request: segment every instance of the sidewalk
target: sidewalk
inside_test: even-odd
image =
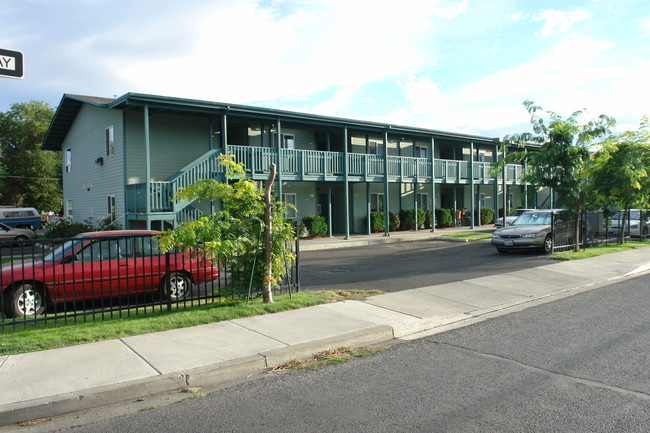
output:
[[[330,237],[311,239],[300,239],[300,251],[306,251],[332,249],[339,248],[363,246],[386,243],[416,241],[431,239],[440,239],[446,234],[463,232],[482,231],[494,231],[496,227],[492,224],[489,225],[477,226],[472,230],[469,226],[442,228],[444,229],[436,228],[434,232],[429,229],[422,229],[418,231],[404,231],[392,232],[386,237],[384,233],[362,234],[354,234],[348,239],[341,235]],[[449,238],[449,240],[462,241],[459,239],[455,239]]]
[[[54,416],[122,401],[132,401],[158,394],[180,391],[188,387],[205,388],[244,379],[291,360],[302,359],[319,352],[340,347],[372,345],[395,339],[412,339],[515,311],[585,290],[596,284],[650,270],[650,247],[583,260],[554,263],[536,268],[498,275],[374,296],[364,301],[348,301],[296,310],[138,336],[40,352],[0,357],[0,427],[27,420]]]

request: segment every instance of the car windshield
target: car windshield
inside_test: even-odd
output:
[[[516,209],[509,215],[512,216],[519,216],[523,214],[523,213],[527,211],[524,209]]]
[[[630,210],[629,213],[629,218],[632,220],[639,220],[640,218],[640,211],[638,210]],[[625,215],[623,210],[619,210],[610,218],[614,220],[619,220],[625,218]]]
[[[528,212],[530,213],[525,213],[518,217],[513,223],[513,225],[551,225],[551,213],[546,213]]]
[[[60,260],[64,257],[71,251],[79,246],[83,242],[83,238],[78,240],[69,240],[64,242],[50,251],[44,255],[43,260],[55,262]]]

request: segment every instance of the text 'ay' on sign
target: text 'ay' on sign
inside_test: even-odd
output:
[[[21,79],[24,73],[24,62],[23,53],[19,52],[0,48],[0,77],[5,77]]]

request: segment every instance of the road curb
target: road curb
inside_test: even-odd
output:
[[[165,393],[180,392],[189,387],[207,388],[234,383],[245,378],[259,374],[273,367],[290,361],[307,358],[321,352],[342,347],[359,347],[394,340],[393,328],[385,325],[378,325],[367,328],[335,336],[290,346],[236,359],[191,369],[114,384],[59,395],[0,406],[0,427],[40,418],[48,418],[117,403],[135,400]]]

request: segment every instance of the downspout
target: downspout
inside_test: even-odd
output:
[[[278,189],[278,197],[281,202],[283,199],[283,191],[282,187],[283,179],[282,172],[283,174],[282,154],[281,156],[282,150],[282,139],[281,120],[279,117],[277,120],[277,145],[278,163],[277,167]]]
[[[452,196],[453,204],[453,216],[452,214],[453,222],[453,226],[456,227],[458,226],[458,222],[457,213],[458,213],[457,194],[458,184],[460,180],[460,166],[456,175],[456,180],[453,186]],[[454,161],[457,162],[456,148],[455,143],[452,148],[452,157]]]
[[[331,238],[333,234],[333,230],[332,225],[333,225],[332,216],[332,188],[331,183],[328,183],[328,221],[329,225],[328,230],[328,236]]]
[[[474,144],[472,140],[470,143],[470,158],[469,169],[470,191],[470,225],[471,229],[475,229],[475,214],[474,216],[475,208],[475,196],[474,173]]]
[[[151,190],[150,192],[151,184],[150,150],[149,111],[148,103],[144,105],[144,128],[145,150],[146,170],[145,168],[146,183],[146,195],[145,193],[146,201],[146,229],[149,230],[151,229],[150,213],[151,201]]]
[[[213,150],[214,145],[213,141],[214,131],[214,120],[211,116],[209,123],[209,137],[208,144],[209,150]],[[214,214],[216,210],[215,205],[215,201],[211,199],[210,204],[210,214]],[[216,169],[210,177],[215,176],[218,180],[218,175]],[[175,218],[174,223],[174,227],[176,227],[177,223],[176,219],[176,215],[173,217]]]
[[[432,214],[431,223],[432,227],[431,228],[431,233],[435,232],[435,227],[436,223],[435,218],[436,198],[435,191],[435,140],[433,136],[431,138],[431,189],[432,200],[431,203],[431,210]]]
[[[416,166],[416,177],[414,185],[414,210],[415,232],[419,231],[418,210],[418,206],[417,195],[419,180],[418,163],[418,159],[415,160]],[[414,158],[418,156],[416,151],[417,147],[416,145],[416,141],[414,138],[413,143],[413,154]],[[401,152],[401,138],[399,142],[400,154]]]
[[[498,198],[498,188],[499,190],[498,174],[494,173],[494,178],[493,195],[494,199],[492,200],[495,218],[495,222],[498,218],[498,211],[499,207]],[[498,163],[498,154],[499,156],[498,147],[498,142],[499,141],[495,140],[493,157],[494,163]]]
[[[384,185],[384,226],[385,224],[384,236],[390,236],[389,217],[390,210],[389,201],[390,203],[389,196],[388,171],[388,134],[386,129],[383,136],[384,152],[384,170],[385,174]]]
[[[505,219],[507,215],[507,177],[506,179],[507,173],[507,165],[504,160],[504,163],[502,169],[502,173],[503,195],[503,214],[502,227],[505,227],[506,225]],[[507,144],[504,144],[503,149],[502,159],[506,159]]]
[[[123,109],[122,114],[122,171],[123,198],[124,212],[123,211],[124,225],[125,229],[130,229],[129,210],[128,199],[127,186],[127,182],[128,178],[127,173],[128,169],[127,164],[127,150],[126,127],[127,120],[126,117],[126,113]]]
[[[371,202],[370,204],[371,198],[370,187],[368,182],[365,183],[366,187],[366,197],[367,205],[366,209],[367,217],[367,234],[371,234],[372,233],[371,220]]]
[[[347,126],[344,126],[344,190],[345,212],[345,238],[346,240],[350,238],[350,226],[349,193],[349,180],[348,143],[348,130]]]
[[[331,239],[333,234],[333,230],[332,225],[333,225],[332,218],[332,189],[331,182],[328,182],[328,234]],[[327,152],[331,151],[331,138],[330,131],[327,131],[326,138]],[[326,171],[327,173],[327,168]]]

